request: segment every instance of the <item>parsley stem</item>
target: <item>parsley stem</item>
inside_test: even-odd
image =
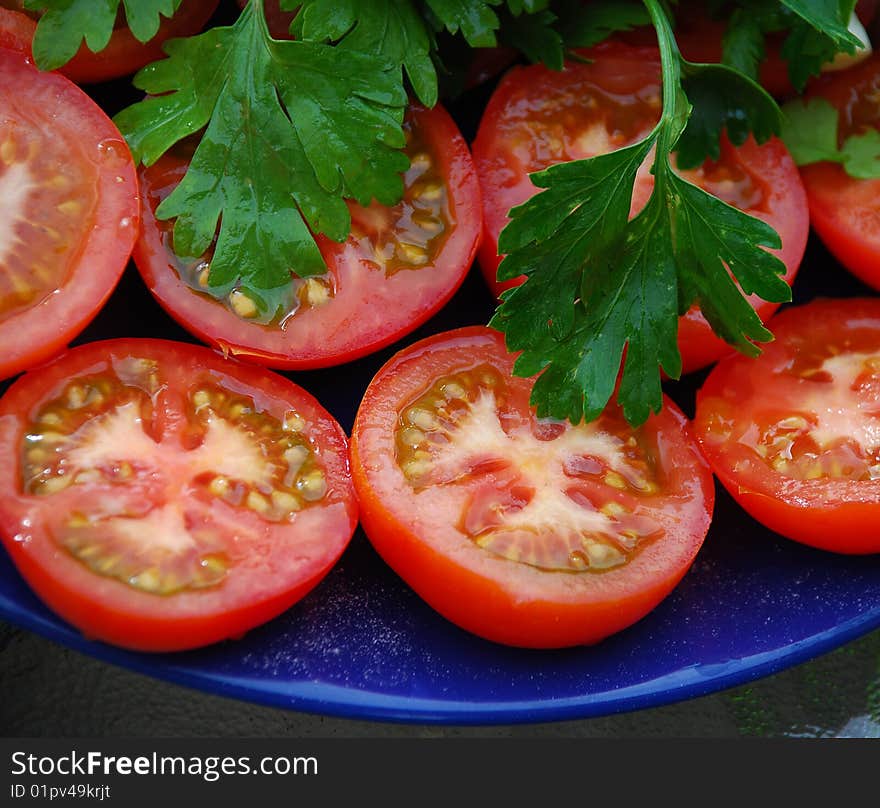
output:
[[[656,32],[661,61],[662,97],[662,110],[657,129],[657,156],[654,166],[654,173],[657,182],[661,183],[670,169],[668,158],[690,114],[690,108],[682,89],[681,56],[670,21],[660,0],[643,0]]]

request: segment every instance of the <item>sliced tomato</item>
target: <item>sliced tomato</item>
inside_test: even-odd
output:
[[[23,53],[0,47],[0,197],[4,201],[0,224],[0,378],[8,377],[57,353],[84,328],[112,292],[128,261],[139,227],[139,202],[137,176],[129,149],[113,123],[85,93],[63,76],[38,71]]]
[[[77,83],[95,83],[130,75],[149,63],[166,57],[162,46],[168,39],[193,35],[201,31],[219,5],[219,0],[184,0],[172,18],[162,17],[158,33],[146,43],[140,42],[125,24],[124,17],[115,29],[106,48],[95,54],[84,43],[76,55],[58,71]],[[19,11],[25,11],[23,0],[0,0],[0,6]],[[26,11],[37,19],[41,14]]]
[[[307,392],[281,376],[219,356],[203,347],[157,340],[124,339],[84,344],[18,379],[0,401],[0,441],[10,452],[0,471],[0,535],[16,567],[47,605],[90,637],[137,650],[168,651],[192,648],[239,635],[288,609],[323,578],[347,546],[358,517],[348,466],[347,438],[339,425]]]
[[[695,428],[705,454],[718,478],[746,511],[769,528],[793,540],[839,553],[880,553],[880,299],[838,299],[817,301],[782,311],[770,324],[776,338],[757,359],[730,356],[713,369],[698,395]]]
[[[593,424],[578,426],[536,419],[528,404],[532,381],[512,376],[513,357],[506,351],[502,335],[483,327],[470,327],[429,337],[402,350],[381,369],[366,391],[352,433],[352,472],[361,507],[361,523],[369,539],[388,564],[434,609],[461,627],[484,638],[514,646],[551,648],[593,643],[638,621],[667,596],[689,568],[708,530],[714,495],[712,478],[680,411],[668,399],[662,412],[635,431],[612,409]]]
[[[29,54],[36,26],[33,20],[22,13],[4,8],[0,0],[0,47],[7,48]]]
[[[857,179],[847,174],[843,167],[835,163],[821,162],[801,167],[801,175],[807,192],[811,221],[816,232],[832,254],[852,273],[875,289],[880,289],[880,179]],[[843,71],[825,75],[810,86],[807,97],[825,97],[839,112],[839,138],[841,142],[852,135],[880,128],[880,103],[877,89],[880,84],[880,54]]]
[[[610,41],[584,53],[593,61],[567,63],[563,71],[553,71],[539,65],[512,68],[501,81],[485,109],[472,149],[483,196],[484,236],[478,257],[481,268],[495,295],[523,280],[497,282],[499,234],[508,221],[508,209],[525,201],[537,192],[528,175],[556,163],[597,156],[644,139],[659,119],[661,96],[659,52],[652,48],[637,48]],[[783,248],[777,253],[786,266],[786,281],[792,283],[805,250],[809,226],[806,198],[796,167],[783,143],[775,138],[759,147],[752,139],[736,149],[725,138],[719,161],[708,161],[698,170],[682,172],[688,179],[727,202],[769,223],[781,235]],[[701,314],[694,309],[682,319],[678,338],[685,372],[701,368],[733,349],[715,335]],[[631,214],[637,213],[647,202],[654,184],[648,163],[639,170]],[[753,296],[750,300],[760,316],[766,320],[778,306]]]
[[[185,264],[171,251],[173,222],[156,220],[154,210],[182,178],[188,162],[180,153],[166,156],[141,174],[145,202],[143,230],[133,256],[148,287],[167,311],[192,334],[228,353],[276,368],[312,368],[342,363],[378,350],[413,330],[444,306],[464,280],[476,252],[481,232],[479,188],[469,149],[449,114],[439,105],[431,110],[412,106],[406,124],[411,165],[405,176],[405,194],[401,204],[388,208],[375,203],[367,208],[351,203],[352,233],[344,244],[322,237],[317,239],[329,271],[325,275],[306,279],[292,277],[291,307],[264,323],[258,322],[256,304],[236,288],[220,301],[204,291],[212,253]]]

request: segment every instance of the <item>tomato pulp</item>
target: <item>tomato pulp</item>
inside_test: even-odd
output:
[[[812,225],[828,249],[850,272],[875,289],[880,289],[880,179],[859,179],[848,175],[842,166],[828,161],[801,166],[801,174],[807,193]],[[845,70],[824,76],[809,87],[807,98],[820,97],[830,102],[839,112],[838,138],[841,144],[850,136],[880,128],[880,105],[877,98],[880,85],[880,54]]]
[[[708,530],[714,497],[713,479],[680,411],[670,401],[641,428],[633,431],[613,408],[593,424],[578,426],[536,419],[528,404],[532,381],[511,375],[514,358],[506,351],[502,335],[483,327],[470,327],[429,337],[402,350],[379,371],[365,393],[352,433],[352,473],[361,506],[361,522],[368,537],[389,565],[434,609],[461,627],[484,638],[515,646],[546,648],[593,643],[638,621],[668,595],[690,566]]]
[[[139,201],[137,177],[129,149],[113,123],[85,93],[63,76],[38,71],[22,51],[0,47],[0,196],[3,200],[0,234],[0,377],[6,378],[57,353],[84,328],[111,294],[129,259],[139,226]],[[16,46],[14,28],[4,26],[4,44]]]
[[[191,648],[237,636],[286,610],[319,582],[343,552],[355,528],[357,512],[348,466],[348,444],[342,428],[307,392],[276,374],[218,356],[207,348],[158,340],[123,339],[88,343],[17,379],[0,401],[0,443],[10,451],[0,470],[0,536],[19,572],[47,605],[89,637],[140,651],[170,651]]]
[[[132,74],[147,64],[165,57],[163,46],[169,38],[191,36],[201,31],[219,5],[219,0],[184,0],[172,18],[162,16],[157,34],[145,44],[139,41],[120,18],[106,47],[98,53],[93,53],[84,42],[76,55],[58,70],[76,83],[93,83],[105,81]],[[23,0],[0,0],[0,6],[24,12]],[[38,18],[41,13],[25,12]]]
[[[481,232],[479,188],[469,149],[449,114],[439,105],[430,110],[412,106],[407,119],[408,153],[412,164],[405,177],[404,200],[391,208],[375,204],[365,208],[351,202],[352,232],[343,244],[319,236],[319,245],[328,268],[326,275],[304,279],[293,277],[290,310],[275,314],[270,322],[257,322],[255,305],[235,288],[225,299],[216,299],[204,291],[210,266],[210,254],[188,262],[178,260],[171,249],[173,222],[156,220],[155,209],[181,179],[188,163],[180,156],[167,155],[141,173],[145,204],[143,232],[134,251],[134,259],[147,285],[166,310],[194,335],[228,353],[277,368],[308,368],[335,365],[371,353],[409,333],[444,306],[459,287],[474,259]]]
[[[569,62],[563,71],[553,71],[538,65],[514,68],[502,79],[485,110],[472,148],[483,195],[484,235],[478,258],[482,270],[495,295],[523,279],[500,283],[496,280],[499,263],[498,236],[508,221],[508,209],[526,201],[538,191],[527,175],[556,163],[585,158],[613,151],[645,138],[659,118],[661,102],[660,65],[656,48],[635,48],[610,41],[586,53],[593,61],[587,63]],[[751,139],[737,149],[724,139],[719,161],[708,161],[696,170],[681,172],[688,179],[723,200],[769,223],[780,234],[783,247],[778,253],[786,268],[786,280],[791,284],[803,256],[809,227],[806,197],[797,169],[784,145],[777,138],[759,146]],[[679,337],[684,373],[706,366],[733,349],[714,334],[700,312],[693,308],[680,320]],[[654,184],[647,163],[639,170],[633,198],[632,216],[645,206]],[[753,296],[749,299],[762,319],[767,319],[778,306]]]
[[[821,300],[784,310],[770,322],[776,338],[757,359],[736,356],[723,360],[711,372],[698,395],[695,428],[705,454],[718,478],[742,507],[764,525],[786,537],[827,550],[845,553],[880,553],[880,299],[837,299]]]

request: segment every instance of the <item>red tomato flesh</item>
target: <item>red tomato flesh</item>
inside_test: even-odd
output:
[[[776,338],[757,359],[733,356],[716,365],[698,394],[695,430],[715,474],[741,506],[762,524],[788,538],[823,549],[843,553],[880,553],[880,299],[838,299],[822,300],[784,310],[770,322]]]
[[[636,48],[610,42],[585,53],[595,61],[588,63],[569,62],[561,73],[538,65],[514,68],[502,79],[485,110],[472,148],[483,195],[484,237],[478,256],[481,268],[495,295],[523,280],[497,282],[499,234],[508,221],[508,210],[539,192],[527,175],[558,163],[595,156],[630,145],[646,137],[660,116],[661,98],[659,52],[652,48]],[[697,170],[680,172],[690,181],[744,211],[769,223],[781,236],[783,248],[777,253],[786,266],[786,280],[791,284],[804,254],[809,226],[806,198],[797,170],[785,146],[776,138],[759,147],[752,139],[736,149],[724,139],[719,161],[708,161]],[[679,342],[684,372],[700,369],[733,349],[715,335],[699,311],[692,310],[680,320]],[[637,177],[631,214],[635,215],[646,203],[654,186],[649,163],[644,164]],[[763,320],[768,318],[778,306],[753,296],[749,299]]]
[[[859,179],[849,176],[842,166],[835,163],[821,162],[801,167],[801,173],[807,193],[812,225],[828,249],[850,272],[875,289],[880,289],[880,179]],[[807,97],[823,97],[839,111],[839,139],[841,143],[852,135],[880,128],[880,105],[877,98],[880,85],[880,54],[843,71],[825,75],[810,86]]]
[[[84,43],[74,57],[58,71],[76,83],[97,83],[132,74],[149,63],[166,57],[163,44],[170,38],[191,36],[201,31],[219,5],[219,0],[184,0],[172,18],[162,17],[157,35],[145,43],[140,42],[125,24],[124,19],[120,19],[106,48],[95,54]],[[0,0],[0,6],[19,11],[24,11],[23,0]],[[36,19],[40,13],[26,11]]]
[[[513,358],[505,349],[502,335],[481,326],[431,336],[402,350],[381,369],[368,388],[356,418],[352,438],[352,473],[361,506],[361,522],[371,542],[391,567],[434,609],[461,627],[484,638],[514,646],[548,648],[593,643],[638,621],[668,595],[690,566],[708,530],[714,495],[712,477],[680,412],[668,399],[662,412],[636,431],[611,409],[595,424],[577,426],[536,419],[527,402],[532,382],[512,375]]]
[[[157,221],[153,211],[182,178],[188,162],[180,156],[167,155],[141,174],[145,205],[143,231],[133,255],[146,284],[166,310],[194,335],[227,353],[276,368],[312,368],[339,364],[378,350],[412,331],[444,306],[460,286],[474,259],[481,232],[479,187],[468,147],[448,113],[439,105],[430,110],[414,106],[407,117],[408,153],[412,163],[404,178],[406,191],[402,202],[389,208],[375,203],[367,208],[351,203],[352,232],[344,244],[322,237],[317,239],[329,271],[323,276],[301,279],[292,276],[293,291],[289,310],[273,316],[269,322],[260,322],[254,303],[237,289],[219,301],[205,291],[211,254],[190,262],[181,262],[171,249],[173,221]]]
[[[86,344],[19,378],[0,401],[0,444],[10,448],[10,459],[0,467],[0,537],[20,573],[47,605],[89,637],[136,650],[169,651],[192,648],[239,635],[288,609],[323,578],[347,546],[358,517],[348,466],[347,438],[339,425],[307,392],[280,376],[221,357],[205,348],[158,340],[123,339]]]
[[[87,95],[62,75],[39,72],[22,53],[0,47],[0,198],[4,199],[0,227],[0,378],[5,378],[54,355],[85,327],[113,290],[128,261],[139,226],[139,202],[137,178],[130,151],[114,124]]]

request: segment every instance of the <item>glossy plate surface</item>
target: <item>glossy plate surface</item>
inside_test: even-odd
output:
[[[0,617],[93,656],[157,677],[222,695],[280,707],[335,716],[423,723],[480,724],[535,722],[579,718],[643,708],[697,696],[765,676],[839,646],[880,626],[880,556],[849,558],[813,550],[778,537],[756,524],[720,488],[713,526],[692,569],[672,595],[640,623],[594,647],[554,652],[524,651],[497,646],[464,633],[431,611],[383,564],[360,532],[330,577],[291,611],[238,641],[176,655],[148,656],[89,642],[46,610],[18,577],[5,554],[0,551]],[[153,301],[131,267],[108,306],[79,341],[119,336],[155,336],[192,341]],[[342,368],[291,375],[321,400],[349,432],[361,394],[374,373],[395,349],[389,349]],[[873,294],[842,271],[817,243],[812,242],[794,293],[798,302],[823,295]],[[475,270],[451,304],[405,342],[460,325],[486,322],[493,306]],[[690,415],[695,390],[704,376],[698,374],[666,389]]]

